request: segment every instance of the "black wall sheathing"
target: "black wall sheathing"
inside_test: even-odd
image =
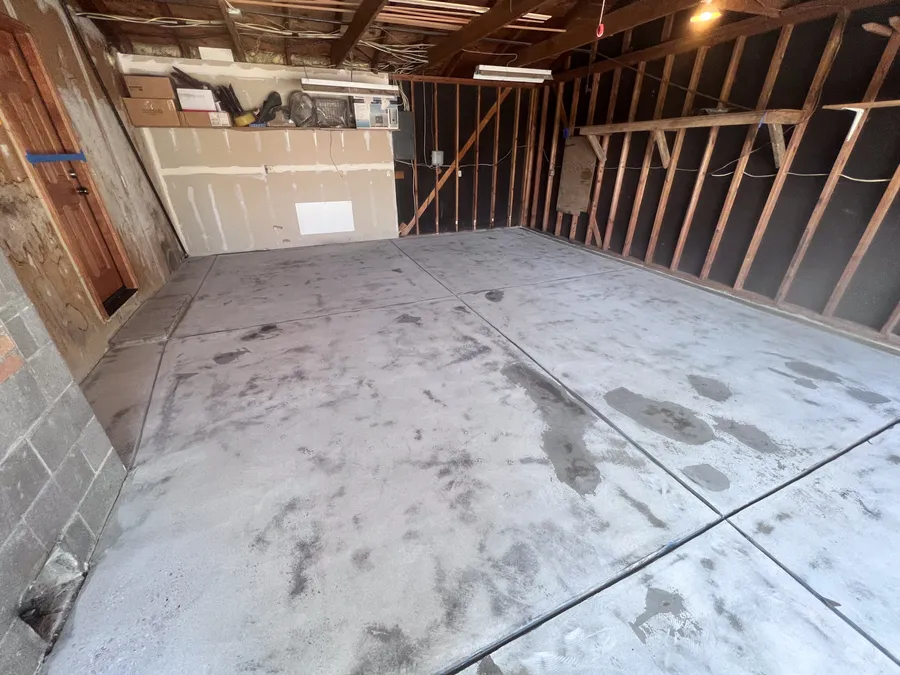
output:
[[[790,171],[794,174],[828,174],[849,130],[852,113],[822,110],[820,105],[861,101],[887,40],[862,30],[864,22],[888,23],[889,17],[900,14],[900,1],[850,15],[842,44]],[[841,178],[797,275],[786,301],[817,312],[822,312],[888,184],[884,182],[857,182]],[[743,288],[774,299],[825,183],[824,175],[788,175]],[[879,331],[900,300],[900,205],[894,204],[836,310],[835,316]],[[710,273],[710,281],[734,286],[773,184],[776,171],[767,127],[762,125],[758,132]],[[733,177],[732,173],[747,136],[748,127],[721,127],[678,270],[699,277]],[[767,108],[802,108],[834,23],[834,17],[795,26]],[[709,129],[687,129],[652,263],[670,266],[710,133]],[[890,179],[900,160],[900,108],[874,110],[843,173],[863,179]],[[736,108],[755,109],[781,32],[776,30],[747,38],[729,103]],[[610,244],[612,252],[622,253],[650,133],[632,133]],[[629,256],[641,260],[645,258],[666,174],[654,149]],[[735,42],[711,46],[706,56],[691,113],[716,106]],[[605,235],[625,135],[616,133],[611,139],[596,212],[598,230]],[[542,163],[541,180],[531,202],[536,205],[535,227],[542,230],[558,88],[550,84],[545,141],[536,158]],[[697,51],[676,55],[662,117],[679,117],[695,60]],[[588,119],[591,79],[581,81],[576,126],[605,123],[614,73],[601,75],[593,119]],[[635,118],[648,121],[654,115],[665,59],[647,63]],[[638,66],[623,67],[612,122],[627,122]],[[633,30],[632,51],[659,44],[665,21],[659,20]],[[550,189],[547,231],[554,232],[557,214],[554,208],[565,138],[560,124],[554,182]],[[491,167],[484,167],[480,178],[479,229],[489,223]],[[514,94],[504,104],[501,127],[500,159],[511,149]],[[509,160],[498,169],[497,225],[505,225]],[[461,87],[469,91],[471,102],[461,106],[461,136],[464,141],[474,128],[474,87]],[[880,100],[900,98],[900,66],[895,64],[878,96]],[[596,61],[621,52],[622,34],[598,43]],[[481,140],[482,163],[492,163],[493,122],[486,127]],[[687,11],[676,16],[672,39],[691,35]],[[519,142],[525,144],[530,90],[523,90]],[[433,187],[433,172],[420,172],[420,200]],[[588,213],[576,220],[575,239],[584,242],[588,228]],[[568,82],[563,93],[564,114],[569,115],[575,83]],[[465,169],[460,194],[472,195],[471,169]],[[452,210],[453,189],[441,190],[442,209]],[[520,147],[516,181],[523,180],[526,148]],[[482,111],[489,109],[497,90],[483,89]],[[573,55],[572,68],[589,65],[588,55]],[[543,109],[541,89],[535,121],[535,143]],[[460,220],[471,225],[471,214],[460,200]],[[572,220],[564,215],[561,235],[568,238]],[[411,188],[410,178],[398,182],[398,194]],[[448,100],[446,118],[451,124],[455,100]],[[441,143],[450,162],[453,149],[442,138]],[[742,18],[727,12],[722,23]],[[667,139],[671,150],[677,134],[668,132]],[[786,143],[790,143],[793,128],[785,126]],[[434,215],[424,214],[420,229],[427,231],[426,221]],[[440,96],[456,87],[439,85]],[[463,164],[475,162],[473,150]],[[452,229],[452,217],[440,229]]]

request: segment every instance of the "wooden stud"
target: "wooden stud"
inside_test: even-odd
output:
[[[587,114],[587,120],[589,124],[593,124],[596,108],[598,93],[599,75],[591,75],[591,92]]]
[[[736,164],[729,189],[713,235],[701,273],[700,278],[705,280],[709,277],[713,264],[740,187],[746,167],[753,149],[753,145],[758,132],[759,126],[751,126],[748,131],[740,154],[740,158]],[[782,28],[757,104],[757,109],[762,110],[766,108],[780,70],[793,29],[792,24]]]
[[[240,35],[231,15],[228,11],[228,6],[225,0],[217,0],[218,5],[235,50],[235,57],[237,61],[243,62],[247,61],[246,53],[243,46]]]
[[[535,152],[536,157],[535,172],[535,177],[532,196],[533,199],[529,224],[531,228],[537,228],[537,214],[539,203],[539,188],[541,181],[542,172],[545,156],[544,151],[546,132],[547,119],[549,110],[549,99],[551,86],[544,87],[541,121],[538,142]]]
[[[743,288],[790,171],[793,162],[810,123],[806,119],[794,128],[789,145],[786,149],[781,125],[769,125],[778,171],[755,229],[735,282],[735,288]],[[822,90],[836,58],[842,41],[848,15],[842,13],[838,15],[810,86],[804,104],[804,109],[812,111],[819,100]]]
[[[671,157],[666,136],[664,132],[658,130],[652,133],[658,151],[660,155],[661,164],[664,169],[668,169]]]
[[[719,131],[719,127],[713,127],[710,131],[705,151],[698,172],[694,187],[681,228],[673,257],[670,266],[670,271],[677,271],[679,266],[696,211]],[[740,36],[735,42],[732,52],[731,58],[720,95],[720,99],[727,99],[733,86],[738,66],[745,46],[746,38]]]
[[[516,93],[514,125],[512,139],[512,150],[511,167],[509,175],[509,191],[507,213],[507,227],[511,227],[512,223],[513,208],[515,192],[517,161],[519,140],[518,138],[520,117],[521,113],[521,89],[517,89]]]
[[[606,151],[598,140],[597,136],[592,135],[586,137],[594,152],[597,157],[598,161],[601,165],[605,164],[606,160]]]
[[[613,194],[603,244],[604,251],[609,249],[622,188],[630,148],[631,132],[625,132]],[[639,101],[643,78],[647,63],[642,63],[638,66],[628,118],[628,122],[634,122]]]
[[[556,170],[556,160],[560,131],[560,127],[563,105],[564,85],[561,84],[556,86],[557,92],[557,96],[552,135],[551,142],[551,151],[549,159],[549,165],[545,196],[544,213],[542,223],[542,230],[546,232],[548,228],[552,193]]]
[[[418,128],[415,106],[415,82],[410,82],[410,103],[413,122],[413,144],[414,156],[412,164],[412,173],[414,201],[415,205],[419,205],[418,192],[418,176],[417,171],[418,159],[417,142]],[[413,222],[417,236],[420,232],[419,219],[422,215],[417,208],[412,221]],[[424,84],[423,86],[423,95],[424,93]]]
[[[499,144],[500,136],[501,110],[498,110],[494,123],[494,141],[492,159],[493,166],[492,171],[491,196],[490,217],[490,229],[494,228],[495,222],[497,187],[497,180],[499,160]],[[496,98],[499,102],[500,89],[501,88],[497,87]]]
[[[891,27],[872,22],[863,24],[863,29],[870,33],[884,37],[890,37],[893,32]]]
[[[433,93],[433,108],[434,124],[433,149],[439,148],[439,126],[438,83],[432,83]],[[435,208],[435,233],[440,234],[440,202],[439,198],[440,184],[440,167],[435,165],[434,169],[435,179],[435,198],[434,202]]]
[[[886,337],[892,337],[900,323],[900,302],[884,325],[881,332]]]
[[[784,158],[786,149],[783,128],[783,124],[770,124],[767,125],[769,132],[773,154],[774,163],[776,168],[780,169],[784,162]],[[806,124],[806,121],[800,124]]]
[[[651,131],[648,136],[638,184],[636,189],[622,254],[625,257],[629,257],[645,191],[653,156],[654,142],[659,143],[659,135],[663,136],[661,147],[666,147],[665,154],[669,155],[664,131],[660,130]],[[669,82],[674,64],[674,56],[670,55],[665,58],[662,79],[659,88],[653,120],[660,120],[667,97]],[[669,15],[666,19],[663,27],[661,39],[665,42],[670,38],[674,21],[674,15]]]
[[[677,131],[657,209],[644,262],[651,263],[657,245],[663,222],[668,201],[677,171],[677,166],[683,146],[686,130],[682,129]],[[686,116],[692,109],[696,91],[705,61],[708,49],[704,47],[699,49],[695,58],[688,89],[686,93],[681,115]],[[668,152],[668,144],[665,148]]]
[[[845,140],[828,176],[818,199],[776,295],[776,303],[786,302],[788,294],[801,264],[816,232],[846,165],[862,132],[868,117],[868,111],[864,111],[856,127]],[[876,98],[900,48],[900,33],[896,33],[888,40],[879,63],[874,72],[864,97],[867,102]]]
[[[900,190],[900,166],[899,164],[893,176],[886,189],[858,244],[844,270],[823,312],[824,316],[831,316],[835,313],[861,262],[868,251],[878,231]]]
[[[577,121],[578,108],[582,81],[580,79],[575,81],[571,110],[569,117],[569,125],[566,131],[566,137],[571,136],[574,132],[574,128]],[[569,239],[574,240],[579,219],[579,215],[572,214],[570,226]],[[562,213],[558,211],[558,225],[556,234],[558,237],[561,233],[562,217]]]
[[[518,222],[519,226],[527,226],[529,207],[531,195],[531,179],[535,157],[536,121],[538,102],[537,91],[532,89],[529,110],[526,139],[526,151],[525,170],[523,178],[523,187],[524,191],[520,206]]]
[[[456,84],[455,133],[455,159],[457,167],[459,166],[460,154],[460,149],[459,145],[460,137],[460,85]],[[455,231],[459,231],[459,172],[458,168],[454,170],[455,184],[455,218],[454,227]]]
[[[461,160],[476,142],[477,135],[484,129],[496,113],[497,106],[495,103],[485,114],[478,124],[475,130],[460,150],[459,159],[451,164],[440,178],[439,184],[442,188],[450,177],[452,172],[456,172]],[[416,217],[420,218],[424,213],[435,197],[435,190],[432,190],[426,198],[419,206],[416,212]],[[400,230],[401,236],[404,236],[410,232],[414,226],[416,220],[412,219],[409,223],[401,223]],[[511,89],[507,88],[502,91],[500,104],[511,93]]]
[[[355,47],[365,32],[385,6],[388,0],[362,0],[354,13],[350,24],[342,35],[331,45],[330,56],[333,66],[339,67]]]
[[[480,140],[481,130],[477,131],[475,143],[475,152],[473,209],[472,219],[473,225],[473,230],[477,230],[477,218],[478,196],[480,165]],[[481,115],[481,108],[482,88],[480,85],[477,89],[476,108],[476,119],[480,119]]]

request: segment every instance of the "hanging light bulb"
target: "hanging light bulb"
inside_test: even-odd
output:
[[[706,23],[717,19],[722,16],[722,12],[712,4],[712,0],[703,0],[695,13],[691,16],[690,21],[692,23]]]

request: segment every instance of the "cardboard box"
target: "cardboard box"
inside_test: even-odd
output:
[[[125,75],[124,80],[130,96],[136,98],[159,99],[175,99],[176,95],[169,78],[164,76],[155,76]]]
[[[196,111],[217,112],[217,108],[215,98],[212,91],[204,89],[198,89],[178,88],[176,91],[180,106],[183,111]]]
[[[123,102],[131,122],[135,127],[179,127],[181,124],[174,100],[143,98],[124,98]]]
[[[232,126],[232,122],[230,114],[226,112],[183,111],[178,114],[181,120],[181,126],[187,127],[210,128],[223,128]]]

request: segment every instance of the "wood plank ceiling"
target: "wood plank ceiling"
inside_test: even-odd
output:
[[[140,0],[78,0],[83,16],[91,19],[118,50],[135,53],[151,53],[197,57],[197,46],[228,47],[238,60],[306,65],[348,65],[388,72],[470,76],[476,63],[552,66],[560,66],[574,52],[583,54],[580,64],[593,60],[592,49],[604,54],[604,42],[627,30],[678,12],[692,12],[701,0],[605,0],[572,0]],[[718,31],[732,23],[753,18],[777,24],[781,10],[809,4],[803,0],[715,0],[726,16],[717,23]],[[598,43],[595,36],[600,14],[604,10],[605,37]]]

